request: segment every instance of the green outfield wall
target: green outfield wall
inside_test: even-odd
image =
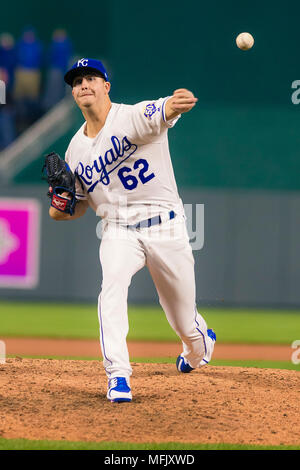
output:
[[[32,24],[45,44],[50,40],[51,33],[57,26],[66,27],[73,41],[76,55],[100,57],[106,64],[112,84],[111,100],[128,103],[170,95],[178,87],[189,87],[199,99],[197,107],[182,119],[170,134],[170,143],[178,184],[183,187],[232,188],[287,190],[300,190],[299,138],[300,105],[292,103],[292,96],[298,97],[296,89],[291,85],[300,78],[299,55],[300,32],[299,25],[300,3],[295,1],[247,1],[240,3],[233,0],[206,2],[191,1],[184,5],[178,1],[153,1],[143,4],[137,0],[101,2],[92,0],[84,9],[81,2],[61,2],[59,12],[49,3],[44,4],[31,0],[24,3],[20,1],[2,6],[0,29],[12,31],[17,37],[25,24]],[[252,50],[243,53],[235,46],[235,36],[242,31],[250,31],[256,40]],[[40,182],[34,165],[16,178],[16,182]],[[64,151],[70,135],[54,144],[60,152]]]

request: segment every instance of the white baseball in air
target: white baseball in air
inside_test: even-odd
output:
[[[254,40],[253,36],[250,33],[246,32],[242,32],[244,33],[240,33],[236,38],[236,43],[238,47],[242,50],[248,50],[252,48],[254,44]]]

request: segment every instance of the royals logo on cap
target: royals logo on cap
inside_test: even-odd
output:
[[[64,78],[65,82],[71,86],[72,86],[75,77],[79,75],[86,74],[94,74],[103,78],[108,82],[108,76],[105,68],[101,61],[95,59],[83,58],[77,61],[65,75]]]
[[[82,66],[88,66],[88,59],[87,59],[81,58],[83,59],[78,60],[77,65],[77,67]]]

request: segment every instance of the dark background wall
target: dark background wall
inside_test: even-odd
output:
[[[170,95],[177,87],[189,87],[200,100],[195,109],[183,117],[169,133],[170,146],[178,185],[182,194],[195,202],[206,204],[205,248],[196,254],[198,296],[212,302],[220,298],[230,303],[300,305],[298,287],[300,278],[298,237],[300,172],[300,105],[292,104],[292,82],[300,78],[299,55],[300,33],[299,23],[300,3],[295,1],[239,1],[183,2],[177,0],[161,2],[118,1],[60,2],[60,6],[28,0],[26,4],[20,1],[2,6],[0,29],[19,35],[25,24],[34,25],[44,43],[49,42],[52,30],[59,26],[68,29],[77,57],[98,57],[106,64],[112,84],[111,100],[129,103]],[[15,183],[22,186],[7,188],[9,192],[19,191],[27,184],[40,184],[42,157],[16,176]],[[250,31],[256,40],[253,49],[245,53],[235,46],[235,36],[242,31]],[[77,124],[51,148],[63,154],[70,138],[83,120],[78,112]],[[132,298],[147,301],[153,298],[141,283]],[[93,281],[93,292],[85,291],[88,298],[96,292],[100,282],[98,278]],[[43,223],[55,237],[54,225],[45,219]],[[62,239],[71,235],[70,226],[62,229]],[[95,251],[91,249],[86,259],[95,260]],[[81,244],[77,234],[74,243]],[[79,220],[77,225],[88,230]]]
[[[16,0],[13,2],[5,2],[1,5],[0,28],[1,31],[9,31],[17,37],[21,35],[23,29],[27,26],[33,26],[36,30],[40,39],[46,44],[50,40],[52,32],[57,28],[65,28],[68,32],[73,42],[75,51],[79,54],[84,54],[87,46],[92,54],[102,54],[107,50],[109,38],[110,24],[110,13],[109,6],[110,2],[91,0],[86,4],[78,0],[71,1],[67,0],[62,0],[58,2],[46,0],[43,2],[36,0],[28,0],[24,2],[21,0]]]
[[[194,89],[203,103],[211,105],[276,105],[290,106],[290,79],[296,79],[299,68],[299,22],[300,4],[295,0],[285,2],[278,0],[269,1],[247,0],[240,2],[236,0],[202,2],[191,0],[184,5],[178,0],[167,0],[163,2],[156,0],[143,4],[137,0],[112,0],[108,2],[92,0],[85,4],[78,0],[56,2],[31,0],[24,2],[18,0],[1,6],[0,31],[8,31],[19,37],[25,25],[33,25],[41,39],[46,45],[56,27],[65,27],[73,41],[76,54],[80,56],[96,56],[106,60],[113,84],[113,97],[133,100],[170,92],[175,87],[183,85]],[[256,41],[252,51],[245,53],[239,51],[233,42],[240,31],[251,31]]]
[[[45,44],[56,26],[64,26],[70,34],[77,56],[92,56],[101,58],[107,66],[112,83],[111,100],[133,103],[139,100],[169,95],[178,87],[189,87],[199,99],[197,107],[190,115],[186,115],[170,135],[170,143],[179,186],[251,188],[290,190],[300,190],[299,167],[299,139],[300,107],[292,104],[292,82],[300,78],[299,57],[300,34],[299,29],[300,3],[295,1],[213,1],[209,3],[191,1],[184,5],[178,1],[153,1],[141,4],[138,0],[101,2],[93,0],[86,5],[78,1],[61,3],[58,10],[49,2],[41,4],[33,0],[18,3],[18,16],[12,13],[16,6],[5,5],[0,20],[0,29],[10,30],[17,35],[21,32],[23,25],[29,23],[35,26]],[[256,40],[252,50],[243,53],[235,46],[235,36],[242,31],[250,31]],[[63,153],[67,141],[58,146]],[[35,171],[30,171],[31,179],[35,180]]]
[[[114,2],[112,31],[123,31],[122,42],[112,41],[111,53],[117,99],[126,98],[130,101],[147,97],[166,95],[178,87],[189,87],[199,99],[198,107],[181,122],[175,132],[169,133],[179,184],[185,186],[284,189],[299,189],[299,138],[300,108],[291,103],[291,82],[298,78],[300,72],[298,63],[300,36],[299,22],[300,4],[293,1],[251,1],[241,2],[232,1],[189,2],[184,6],[178,2],[152,2],[143,7],[143,13],[136,16],[132,13],[138,10],[139,1],[127,2]],[[256,40],[252,51],[242,52],[235,46],[235,36],[242,31],[250,31]]]

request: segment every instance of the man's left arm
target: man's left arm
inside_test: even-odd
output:
[[[166,121],[174,119],[180,114],[185,113],[191,110],[196,104],[198,100],[191,91],[182,88],[174,91],[173,95],[166,101],[165,108],[165,117]]]

